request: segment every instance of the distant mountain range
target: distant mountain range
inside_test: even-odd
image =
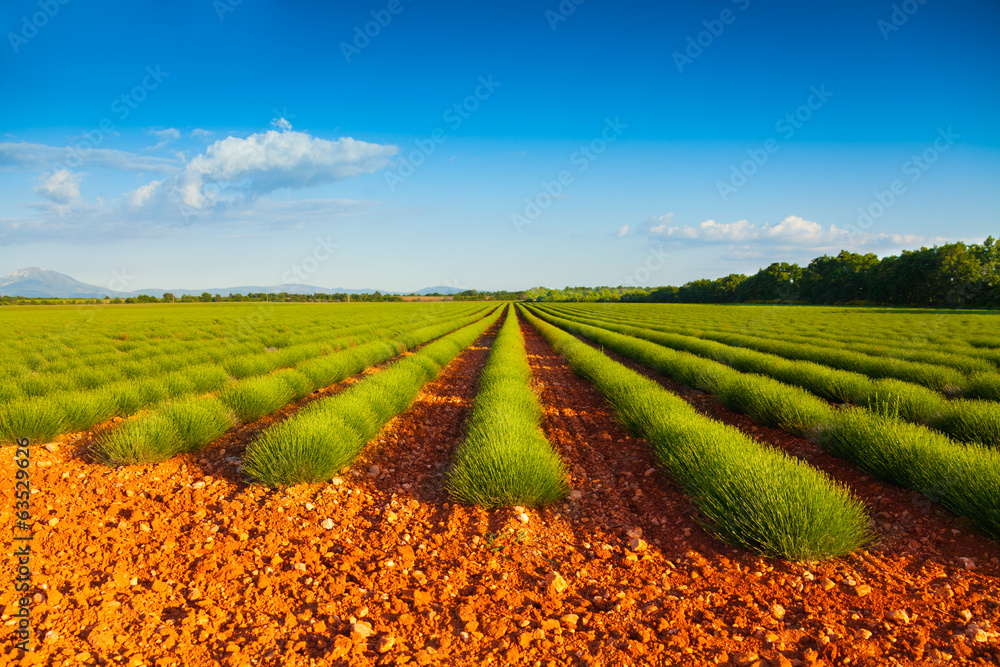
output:
[[[131,291],[116,291],[81,282],[59,272],[35,267],[20,269],[0,278],[0,296],[17,296],[29,298],[102,298],[106,296],[123,298],[132,297],[142,294],[159,297],[168,292],[178,296],[187,294],[197,296],[205,292],[222,295],[257,293],[281,293],[305,294],[324,293],[370,294],[378,291],[384,294],[406,294],[410,293],[370,289],[327,288],[301,284],[285,284],[273,286],[239,286],[222,288],[188,289],[164,289],[154,288]],[[421,295],[434,293],[453,294],[463,291],[450,286],[436,286],[422,289],[414,293]]]

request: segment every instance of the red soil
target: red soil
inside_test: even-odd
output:
[[[63,437],[54,452],[32,447],[32,510],[35,520],[32,621],[39,650],[22,657],[24,664],[232,665],[501,664],[762,664],[997,664],[1000,654],[993,630],[1000,619],[997,544],[971,535],[962,522],[890,485],[869,481],[808,443],[720,411],[715,415],[803,456],[850,486],[870,505],[884,539],[868,551],[817,565],[773,561],[720,543],[698,526],[693,507],[676,486],[657,472],[647,443],[625,435],[594,388],[576,376],[531,327],[523,326],[531,363],[546,411],[544,430],[567,461],[578,496],[541,510],[491,511],[451,503],[444,490],[451,454],[460,439],[495,327],[426,386],[411,409],[390,423],[354,466],[334,483],[273,490],[249,485],[237,471],[239,456],[258,427],[252,424],[196,453],[149,466],[112,470],[89,462],[80,451],[86,435]],[[16,598],[10,583],[1,594],[3,657],[16,663],[11,641]],[[15,469],[8,457],[3,465],[0,489],[11,499]],[[8,502],[0,514],[0,529],[11,532],[14,519]],[[0,567],[0,577],[12,583],[16,564],[8,557]],[[709,397],[694,397],[706,410],[718,410]],[[865,585],[873,590],[860,598],[854,588]]]

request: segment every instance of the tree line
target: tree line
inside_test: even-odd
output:
[[[960,242],[916,250],[882,258],[870,253],[862,255],[844,250],[835,256],[826,255],[814,259],[805,267],[778,261],[750,276],[733,274],[714,280],[697,280],[678,287],[664,287],[653,290],[644,297],[624,300],[690,303],[798,302],[816,304],[879,305],[916,307],[962,307],[985,308],[1000,307],[1000,244],[991,236],[982,244],[967,244]]]
[[[880,258],[873,253],[859,254],[844,250],[835,256],[826,255],[813,259],[805,268],[793,263],[775,262],[752,275],[732,274],[714,280],[704,279],[689,282],[683,285],[653,288],[633,287],[567,287],[560,289],[538,287],[522,291],[485,291],[469,290],[453,295],[455,301],[490,300],[700,303],[801,303],[806,304],[994,308],[1000,307],[1000,244],[991,235],[981,244],[951,243]],[[165,294],[160,298],[144,295],[122,299],[28,299],[20,297],[0,297],[0,305],[42,305],[76,303],[233,302],[250,301],[301,302],[368,302],[401,301],[403,297],[376,292],[371,294],[322,294],[256,293],[222,296],[205,292],[198,296]]]
[[[813,259],[805,268],[793,263],[775,262],[752,275],[732,274],[714,280],[704,279],[692,281],[683,285],[652,288],[567,287],[562,290],[539,288],[526,291],[528,301],[608,301],[686,303],[792,303],[838,305],[876,305],[914,307],[951,307],[1000,308],[1000,245],[991,235],[983,244],[967,244],[960,242],[916,250],[881,258],[872,253],[860,254],[844,250],[835,256],[826,255]]]
[[[6,296],[0,297],[0,305],[21,305],[114,304],[228,302],[403,302],[402,296],[376,292],[369,294],[365,293],[357,294],[335,293],[296,294],[284,292],[274,293],[257,293],[222,295],[205,292],[198,296],[188,294],[177,296],[167,291],[160,297],[143,294],[126,298],[106,296],[102,299],[96,298],[31,298]]]

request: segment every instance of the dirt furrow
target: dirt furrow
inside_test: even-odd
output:
[[[734,426],[765,445],[776,447],[804,460],[851,489],[867,505],[879,538],[867,550],[809,568],[814,581],[825,577],[841,586],[832,586],[830,591],[846,593],[846,600],[854,603],[852,614],[868,620],[862,628],[874,633],[871,643],[884,636],[882,646],[872,645],[872,656],[880,659],[949,660],[948,655],[971,664],[995,664],[1000,658],[995,634],[985,641],[975,641],[977,627],[991,634],[1000,627],[1000,548],[997,543],[974,532],[965,521],[910,490],[874,479],[845,461],[828,454],[815,443],[776,428],[759,425],[750,418],[721,406],[711,395],[685,385],[607,349],[605,355],[655,381],[680,396],[705,415]],[[823,623],[860,626],[840,612],[817,617]],[[904,626],[885,618],[895,610],[904,610],[910,618]],[[872,590],[859,597],[854,586],[867,586]],[[577,335],[578,339],[597,348],[589,341]],[[967,620],[958,612],[970,612]]]
[[[200,666],[423,665],[707,665],[839,665],[994,664],[996,641],[977,642],[972,623],[992,633],[1000,609],[995,578],[981,562],[972,572],[933,556],[871,552],[822,564],[780,563],[720,543],[698,526],[689,500],[655,468],[648,444],[622,432],[599,393],[575,375],[530,326],[524,326],[530,360],[546,411],[544,430],[569,463],[575,496],[546,508],[485,510],[451,503],[444,490],[448,465],[460,439],[492,337],[488,332],[424,388],[413,406],[386,426],[356,465],[331,482],[275,490],[247,484],[229,460],[251,436],[228,435],[204,451],[148,466],[111,470],[74,456],[71,447],[33,448],[32,628],[40,649],[24,658],[24,664]],[[0,654],[12,663],[13,586],[0,590]],[[12,495],[13,465],[9,458],[0,471],[0,492]],[[0,509],[0,530],[12,530],[14,517],[7,508]],[[13,581],[15,561],[0,561],[0,577]],[[908,612],[905,622],[884,617],[894,607]]]
[[[657,382],[666,389],[682,397],[702,414],[736,427],[763,444],[775,447],[807,462],[849,488],[869,506],[880,539],[869,550],[887,553],[902,552],[925,558],[947,559],[952,565],[964,569],[962,558],[972,557],[979,564],[978,571],[991,576],[1000,576],[1000,561],[993,560],[1000,554],[1000,545],[974,531],[963,517],[956,516],[915,492],[891,483],[879,481],[846,461],[830,454],[814,442],[779,429],[758,424],[749,416],[732,411],[719,403],[711,394],[689,387],[616,353],[604,350],[609,357]]]
[[[362,483],[367,491],[394,492],[426,502],[446,502],[445,484],[448,468],[455,448],[464,437],[466,421],[473,404],[480,374],[489,356],[501,319],[448,366],[437,379],[422,390],[406,413],[393,420],[359,458],[354,467],[371,472]]]
[[[694,510],[679,487],[661,474],[648,442],[631,436],[618,424],[603,397],[590,383],[578,377],[530,324],[522,322],[522,330],[537,390],[545,407],[544,430],[570,467],[573,487],[580,498],[573,505],[572,516],[583,524],[622,535],[630,528],[641,527],[645,539],[680,553],[692,548],[714,553],[719,545],[706,534],[693,518]]]

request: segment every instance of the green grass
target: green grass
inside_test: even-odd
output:
[[[278,359],[273,353],[263,353],[245,357],[238,357],[226,360],[223,365],[226,370],[232,378],[241,379],[256,376],[260,376],[269,373],[278,367]]]
[[[283,369],[267,376],[247,378],[225,389],[220,396],[223,402],[243,422],[252,421],[276,411],[291,401],[303,398],[315,389],[335,383],[362,371],[371,366],[388,360],[404,351],[412,345],[421,344],[455,328],[456,324],[476,320],[479,316],[473,315],[408,331],[394,340],[378,340],[304,362],[298,369]]]
[[[112,466],[155,463],[168,459],[182,452],[196,451],[222,435],[236,423],[234,417],[218,399],[212,398],[206,400],[193,398],[165,405],[160,412],[145,414],[135,419],[128,420],[119,427],[107,433],[92,446],[91,455],[94,460]]]
[[[918,328],[916,339],[912,336],[901,337],[890,331],[879,330],[872,327],[873,316],[863,316],[865,326],[861,330],[857,328],[834,332],[826,327],[809,327],[808,312],[816,313],[816,308],[797,312],[795,326],[754,328],[752,338],[785,343],[798,343],[863,353],[870,356],[929,363],[940,366],[949,366],[965,373],[996,370],[997,355],[990,352],[977,351],[967,344],[939,335],[923,338]],[[576,304],[576,308],[565,305],[557,310],[574,318],[596,316],[604,321],[628,324],[649,323],[660,328],[667,323],[653,318],[620,317],[612,310],[596,313],[592,307],[585,304]],[[714,308],[712,315],[699,324],[703,333],[733,333],[730,326],[722,324],[728,314],[753,308]],[[690,321],[675,323],[685,325],[695,323]]]
[[[112,380],[113,374],[104,369],[100,370],[85,367],[75,369],[67,374],[67,388],[71,387],[79,389],[94,389],[103,386]]]
[[[778,355],[733,346],[692,336],[662,332],[637,326],[571,318],[570,320],[646,340],[673,349],[688,352],[723,364],[743,372],[767,375],[786,383],[802,387],[827,400],[846,402],[869,385],[872,381],[862,374],[830,368],[811,361],[785,359]]]
[[[0,443],[10,444],[21,438],[27,438],[34,443],[42,443],[50,441],[62,432],[65,427],[66,416],[62,408],[38,397],[31,397],[16,400],[6,405],[0,407]]]
[[[406,346],[396,341],[380,340],[307,361],[296,369],[309,378],[317,388],[332,385],[373,365],[389,359],[405,351]]]
[[[314,402],[291,418],[263,433],[261,437],[249,446],[244,457],[244,470],[254,479],[271,487],[303,483],[328,481],[343,467],[348,465],[389,420],[406,409],[423,386],[437,375],[440,370],[495,322],[500,312],[495,313],[442,337],[381,371],[358,382],[334,396]]]
[[[287,368],[274,373],[273,376],[286,384],[292,392],[292,400],[299,400],[307,396],[316,388],[310,378],[296,369]]]
[[[110,393],[117,405],[128,400],[129,415],[149,397],[143,394],[154,388],[170,393],[173,380],[208,379],[215,385],[221,381],[225,387],[218,396],[194,397],[162,405],[122,425],[124,436],[110,432],[94,447],[94,459],[116,465],[163,460],[182,452],[197,450],[223,434],[236,423],[254,421],[308,395],[319,386],[310,375],[297,369],[285,368],[268,375],[231,382],[223,370],[213,367],[195,367],[200,369],[196,376],[177,370],[156,383],[151,381],[132,381]],[[322,364],[325,371],[336,370],[335,381],[361,371],[371,365],[388,359],[406,349],[406,344],[398,340],[388,341],[382,340],[304,362],[301,368],[315,368]],[[404,337],[409,341],[424,342],[452,330],[464,322],[477,320],[479,315],[470,315],[408,331]],[[138,443],[129,448],[122,438],[134,437]],[[297,353],[316,351],[317,347],[301,346]]]
[[[948,404],[932,422],[933,427],[960,441],[971,443],[980,443],[1000,450],[1000,404],[992,401],[956,399]]]
[[[164,353],[164,349],[157,349],[157,358],[154,363],[158,375],[160,375],[180,370],[187,365],[187,360],[182,356],[173,356]]]
[[[739,430],[703,416],[683,400],[643,376],[619,364],[560,329],[529,315],[529,320],[565,359],[577,374],[591,381],[614,409],[621,424],[634,435],[648,439],[663,469],[682,486],[699,510],[706,528],[728,543],[741,545],[764,555],[793,560],[823,559],[850,553],[871,540],[870,523],[862,504],[846,489],[821,472],[780,451],[758,444]]]
[[[892,420],[858,409],[843,410],[818,437],[818,442],[830,452],[883,479],[917,491],[956,514],[969,518],[976,527],[994,539],[1000,539],[1000,453],[979,445],[962,445],[939,433],[911,424]]]
[[[273,371],[310,362],[313,357],[348,347],[354,340],[359,346],[377,339],[405,337],[424,326],[465,318],[486,310],[482,304],[453,303],[445,304],[365,304],[339,305],[273,304],[163,305],[135,307],[91,306],[85,312],[74,306],[45,308],[5,307],[0,310],[0,318],[10,317],[0,329],[0,345],[5,351],[0,363],[0,407],[36,397],[42,400],[27,410],[54,415],[66,412],[62,429],[83,430],[107,418],[109,401],[114,404],[110,415],[131,416],[144,409],[156,410],[170,400],[220,391],[234,382],[222,363],[240,364],[256,356],[267,363],[255,370]],[[291,372],[282,376],[295,397],[301,397],[312,382]],[[31,416],[8,413],[7,422],[22,421],[26,429]],[[53,418],[43,417],[35,421],[53,423]],[[268,344],[278,349],[265,353]]]
[[[510,307],[505,323],[496,338],[488,361],[481,375],[466,438],[458,448],[447,486],[452,496],[462,502],[488,507],[520,505],[537,507],[562,499],[568,491],[566,467],[540,429],[543,413],[537,397],[530,387],[531,373],[516,312]]]
[[[23,395],[30,397],[40,397],[63,388],[55,376],[29,374],[22,377],[20,381],[20,388]]]
[[[734,411],[749,415],[762,424],[777,427],[800,436],[806,436],[813,432],[817,425],[829,419],[833,411],[827,403],[801,388],[783,384],[771,378],[759,375],[743,374],[731,378],[717,387],[717,396],[722,404]]]
[[[722,343],[733,348],[744,348],[772,354],[788,359],[810,361],[830,367],[864,374],[872,378],[894,378],[923,385],[939,391],[949,390],[954,387],[963,387],[966,375],[954,368],[927,363],[864,354],[850,350],[825,347],[815,344],[792,343],[786,340],[773,340],[724,331],[702,330],[695,332],[696,337]],[[663,330],[676,333],[678,327],[641,322],[643,329]]]
[[[206,399],[191,398],[164,406],[162,414],[172,425],[178,439],[176,451],[196,451],[223,435],[236,424],[236,418],[224,404],[214,396]]]
[[[863,392],[859,392],[853,399],[854,403],[883,414],[891,414],[915,423],[928,423],[948,407],[949,401],[939,393],[919,385],[892,379],[875,380]]]
[[[997,536],[999,528],[991,524],[994,515],[982,510],[982,502],[1000,502],[1000,466],[995,474],[984,469],[1000,465],[1000,457],[980,444],[963,445],[922,425],[906,423],[900,419],[903,409],[918,411],[920,397],[927,395],[918,387],[913,396],[893,392],[890,381],[881,381],[884,393],[870,396],[871,409],[833,410],[808,393],[760,376],[742,377],[727,366],[714,371],[703,370],[713,381],[702,383],[702,387],[716,394],[722,402],[762,423],[778,426],[791,432],[810,436],[829,451],[882,478],[918,491],[952,511],[971,519],[988,535]],[[637,361],[680,379],[686,366],[678,352],[643,341],[602,329],[547,315],[549,319]],[[950,430],[981,442],[990,440],[997,431],[996,404],[985,401],[953,401],[944,403],[943,412],[932,417],[942,430]],[[933,471],[935,467],[943,471],[952,471],[950,478],[935,481]],[[978,494],[987,500],[968,500]]]
[[[860,351],[879,356],[916,360],[923,356],[943,354],[968,360],[986,360],[995,365],[1000,358],[993,346],[975,346],[970,343],[988,331],[987,339],[998,340],[997,312],[993,311],[934,311],[922,309],[882,308],[725,305],[552,303],[545,305],[574,316],[595,317],[630,324],[654,325],[662,330],[672,329],[693,332],[736,333],[753,337]]]
[[[982,399],[994,401],[1000,401],[1000,373],[992,372],[994,373],[980,373],[971,375],[967,380],[963,392],[963,396],[967,398]]]
[[[144,404],[143,388],[134,380],[127,380],[116,383],[108,388],[115,401],[117,415],[125,416],[133,414],[139,410]]]
[[[69,431],[81,431],[86,430],[115,416],[117,409],[116,397],[112,390],[105,388],[84,392],[64,392],[59,402],[66,416],[63,428]]]
[[[194,393],[195,389],[195,384],[184,372],[173,372],[162,376],[162,382],[168,393],[171,398],[175,398],[188,395]]]
[[[141,377],[147,372],[146,365],[137,359],[129,359],[117,363],[117,372],[120,377],[128,379],[133,379]]]
[[[687,385],[701,389],[715,395],[722,404],[737,412],[745,414],[764,424],[779,427],[799,435],[807,435],[830,416],[832,410],[828,403],[801,388],[785,384],[775,379],[761,375],[742,373],[722,363],[660,345],[646,340],[547,314],[543,315],[549,321]]]
[[[166,459],[181,451],[180,438],[171,419],[161,414],[153,414],[144,419],[128,420],[102,438],[92,446],[91,455],[94,460],[109,466],[155,463]]]
[[[162,378],[157,377],[140,379],[136,381],[136,390],[141,399],[141,406],[143,407],[165,401],[170,396],[168,387],[162,382]]]
[[[826,367],[812,362],[788,360],[772,354],[732,347],[694,337],[645,330],[639,327],[598,322],[596,326],[577,319],[568,319],[552,314],[552,307],[541,309],[545,318],[561,327],[585,336],[682,382],[717,395],[727,407],[747,414],[766,424],[780,426],[800,435],[809,433],[808,416],[820,422],[825,409],[818,400],[789,389],[789,385],[805,389],[819,397],[840,402],[852,402],[878,412],[930,427],[967,442],[994,443],[1000,423],[1000,404],[992,404],[999,410],[989,411],[989,406],[967,401],[949,401],[941,393],[919,384],[890,378],[873,379],[861,374]],[[726,383],[740,375],[730,369],[761,374],[753,381],[728,390]],[[678,354],[678,349],[707,357],[698,362]],[[751,398],[762,392],[775,395],[773,399]],[[791,411],[804,411],[800,416],[782,416]],[[775,380],[769,383],[763,380],[764,375]],[[712,359],[729,368],[721,367],[708,359]]]
[[[18,382],[12,378],[2,378],[0,381],[0,404],[7,403],[23,395]]]
[[[250,422],[276,411],[293,399],[294,392],[291,386],[280,378],[272,376],[250,378],[229,387],[220,394],[220,398],[224,405],[231,410],[241,422]]]
[[[180,372],[192,382],[194,392],[203,393],[217,391],[223,388],[228,383],[228,375],[221,367],[205,364],[200,364],[188,368]]]

